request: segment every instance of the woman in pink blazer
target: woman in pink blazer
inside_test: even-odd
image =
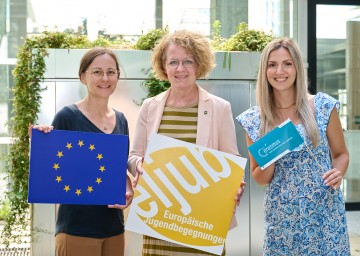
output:
[[[152,66],[158,79],[169,81],[171,85],[168,90],[154,97],[146,99],[143,103],[138,116],[133,143],[128,162],[128,170],[135,176],[134,183],[137,183],[139,176],[142,172],[141,167],[150,135],[156,133],[239,156],[235,128],[230,102],[209,93],[195,83],[197,79],[204,77],[213,69],[215,61],[213,53],[207,39],[201,35],[190,31],[183,30],[169,34],[162,38],[155,48],[152,57]],[[184,250],[183,246],[160,240],[152,237],[144,236],[143,245],[143,255],[183,255]],[[246,183],[239,181],[240,188],[235,196],[238,205]],[[186,255],[198,255],[209,254],[195,249],[186,248]],[[231,226],[236,226],[236,220],[233,215]]]

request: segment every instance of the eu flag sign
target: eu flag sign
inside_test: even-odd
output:
[[[72,204],[107,205],[116,204],[125,205],[126,201],[125,197],[126,187],[127,164],[129,144],[129,138],[125,135],[118,135],[72,131],[56,130],[46,133],[33,129],[31,142],[28,196],[28,203],[49,203]]]

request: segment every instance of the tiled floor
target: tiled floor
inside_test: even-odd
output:
[[[349,211],[345,214],[347,214],[348,227],[350,239],[351,255],[352,256],[360,256],[360,211]],[[134,248],[138,248],[137,249],[140,256],[141,248],[140,250],[141,244],[141,235],[130,232],[128,232],[127,236],[127,240],[130,241],[131,246],[127,246],[127,253],[124,255],[130,255],[129,252],[130,251],[134,252]],[[227,255],[230,256],[234,256],[231,253]]]
[[[360,256],[360,211],[349,211],[345,214],[347,214],[347,218],[349,234],[350,238],[351,256]],[[127,234],[127,240],[130,241],[131,246],[127,246],[128,251],[124,254],[128,256],[129,251],[134,251],[134,248],[137,248],[140,255],[141,249],[140,250],[141,244],[141,235],[130,232]],[[234,256],[231,253],[227,256]]]
[[[348,227],[349,231],[350,240],[351,252],[351,256],[360,256],[360,211],[348,211],[347,214]],[[137,237],[134,237],[128,236],[126,240],[131,241],[132,246],[136,245],[136,243],[139,247],[141,244],[141,236],[134,233],[132,234]],[[30,245],[31,244],[27,243],[18,247],[23,247],[16,252],[19,253],[22,252],[23,254],[13,254],[15,255],[30,255],[25,253],[30,251]],[[4,250],[3,246],[0,245],[0,256],[5,255],[13,255],[11,252]],[[1,231],[3,223],[0,223],[0,231]],[[132,240],[131,238],[136,238]],[[15,252],[13,249],[12,252]]]

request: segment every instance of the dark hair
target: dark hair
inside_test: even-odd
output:
[[[80,64],[78,74],[80,79],[81,79],[81,75],[85,72],[97,56],[104,55],[102,54],[107,54],[111,56],[114,60],[116,64],[116,69],[118,74],[118,78],[117,76],[118,80],[120,76],[120,70],[119,63],[117,57],[113,51],[109,49],[102,47],[96,47],[92,49],[85,53],[80,62]]]

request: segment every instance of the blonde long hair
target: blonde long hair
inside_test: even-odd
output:
[[[292,39],[286,38],[279,38],[275,39],[266,46],[262,53],[259,70],[257,81],[256,94],[257,103],[260,108],[260,116],[261,120],[260,129],[260,135],[261,137],[277,126],[276,121],[276,111],[274,99],[274,93],[272,87],[267,79],[267,69],[269,56],[271,52],[280,48],[283,48],[288,50],[294,63],[296,71],[295,88],[295,98],[296,96],[295,106],[298,116],[305,128],[305,130],[311,141],[314,147],[318,146],[320,138],[319,132],[315,117],[315,113],[312,110],[308,102],[308,83],[306,71],[302,59],[300,51],[296,43]]]

